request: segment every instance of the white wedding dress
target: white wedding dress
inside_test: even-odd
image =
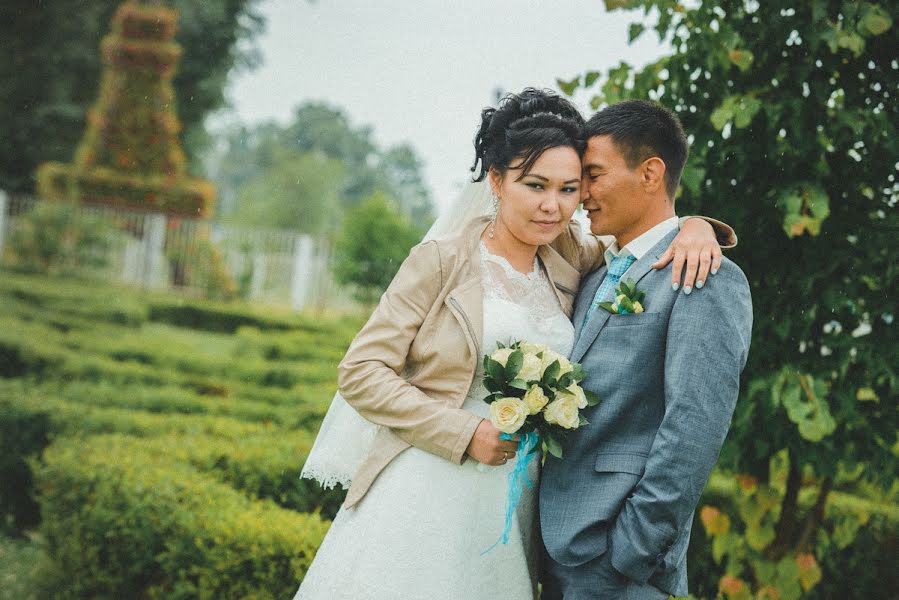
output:
[[[484,554],[499,538],[503,530],[508,490],[508,474],[512,471],[514,460],[501,467],[489,467],[468,459],[461,466],[414,447],[404,451],[383,470],[360,503],[337,514],[294,600],[468,600],[525,599],[535,597],[539,543],[536,525],[536,492],[539,474],[538,457],[528,465],[532,488],[524,488],[507,545],[500,543]],[[516,272],[505,259],[490,254],[482,242],[481,259],[484,295],[483,353],[494,351],[497,342],[520,340],[545,344],[562,355],[569,355],[574,339],[573,326],[561,309],[551,283],[536,258],[531,274]],[[462,408],[486,418],[489,414],[480,363]]]

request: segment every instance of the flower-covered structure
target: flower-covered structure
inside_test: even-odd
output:
[[[158,1],[148,0],[128,0],[119,7],[111,20],[111,32],[102,40],[101,49],[104,66],[98,100],[87,116],[87,127],[72,164],[44,163],[37,171],[38,192],[43,198],[79,201],[85,203],[144,209],[174,215],[205,217],[211,212],[215,196],[214,186],[208,181],[187,176],[185,156],[178,137],[180,125],[175,108],[175,96],[171,82],[183,50],[174,39],[179,14]]]

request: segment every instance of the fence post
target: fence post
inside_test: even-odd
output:
[[[5,191],[0,190],[0,263],[1,265],[4,253],[4,245],[7,222],[8,197]]]
[[[300,235],[295,238],[294,249],[293,272],[291,290],[291,306],[297,310],[301,310],[306,305],[312,281],[312,267],[313,239],[307,235]]]
[[[159,280],[165,260],[164,254],[166,221],[166,217],[162,214],[150,213],[145,216],[144,248],[143,283],[145,288],[153,288]]]

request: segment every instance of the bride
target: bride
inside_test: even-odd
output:
[[[524,490],[508,541],[485,552],[502,535],[509,477],[518,442],[502,440],[489,420],[481,379],[482,356],[494,350],[498,341],[522,340],[545,344],[557,353],[568,355],[575,337],[570,317],[580,278],[602,264],[604,244],[570,220],[581,199],[581,155],[584,148],[583,119],[574,106],[551,92],[528,89],[505,97],[497,109],[484,109],[475,142],[476,184],[446,219],[439,219],[423,243],[413,248],[370,318],[354,340],[339,367],[339,389],[302,474],[330,486],[339,482],[350,490],[294,599],[307,600],[534,598],[540,540],[536,528],[536,487]],[[695,257],[703,250],[721,256],[712,228],[702,219],[690,219],[675,241]],[[529,465],[531,482],[538,481],[538,459]]]

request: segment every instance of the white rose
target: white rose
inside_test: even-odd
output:
[[[560,365],[559,377],[560,377],[574,370],[570,361],[565,357],[551,351],[546,351],[543,355],[543,366],[544,370],[555,361],[558,360]]]
[[[525,393],[523,400],[528,407],[531,415],[537,414],[546,406],[548,399],[539,385],[534,385]]]
[[[528,407],[523,400],[512,397],[505,397],[497,400],[490,404],[490,419],[492,424],[501,431],[508,434],[515,434],[524,423],[529,413]]]
[[[490,358],[505,367],[509,357],[514,351],[513,349],[509,348],[502,348],[497,350],[491,354]]]
[[[644,309],[642,305],[639,301],[633,303],[634,309],[634,313],[638,314],[644,312]]]
[[[542,352],[550,352],[547,346],[542,344],[538,344],[527,342],[523,342],[520,344],[520,348],[524,354],[531,354],[536,355]]]
[[[547,423],[560,425],[562,427],[568,429],[576,429],[579,425],[579,416],[577,402],[575,398],[569,394],[562,394],[559,398],[548,404],[544,412],[544,417]]]
[[[569,394],[574,397],[578,408],[582,409],[586,408],[588,404],[586,396],[583,389],[575,383],[573,383],[566,389]]]
[[[573,371],[573,365],[568,359],[561,355],[557,355],[560,363],[560,370],[559,375],[560,377],[564,375]]]
[[[521,379],[527,382],[540,380],[544,370],[542,361],[536,355],[530,354],[526,354],[523,359],[522,367],[517,376],[517,378]]]

